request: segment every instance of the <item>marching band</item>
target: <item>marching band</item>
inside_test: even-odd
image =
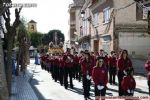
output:
[[[80,83],[82,80],[84,98],[86,100],[90,99],[90,87],[92,83],[94,83],[95,95],[95,100],[99,100],[100,96],[105,96],[107,88],[107,83],[109,82],[111,86],[112,85],[117,85],[115,77],[118,76],[118,95],[121,96],[133,96],[135,87],[136,87],[136,83],[134,78],[133,76],[134,70],[132,66],[132,62],[128,56],[128,54],[127,50],[123,50],[117,55],[115,51],[111,51],[110,56],[103,50],[99,50],[101,51],[95,53],[93,52],[89,52],[88,50],[82,51],[78,54],[78,52],[74,52],[74,54],[71,53],[71,49],[67,47],[67,51],[64,53],[58,54],[60,53],[52,54],[47,54],[41,53],[41,68],[51,73],[52,77],[55,82],[59,81],[60,85],[65,87],[63,88],[68,89],[69,86],[73,90],[74,88],[73,80],[75,79],[79,81]],[[149,59],[145,65],[146,69],[150,72],[150,61]],[[150,86],[150,74],[148,74],[148,80]]]

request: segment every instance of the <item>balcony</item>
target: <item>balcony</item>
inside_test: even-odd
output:
[[[70,24],[71,25],[75,25],[76,24],[75,19],[74,21],[70,21],[69,25]]]
[[[79,42],[85,41],[89,41],[91,37],[90,33],[89,35],[79,36],[78,41]]]

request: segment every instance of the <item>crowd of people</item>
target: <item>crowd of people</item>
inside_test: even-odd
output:
[[[128,55],[128,51],[127,50],[123,50],[118,53],[114,52],[116,51],[111,51],[110,56],[101,49],[99,52],[93,53],[95,52],[89,52],[88,50],[82,51],[78,54],[78,52],[74,52],[74,54],[71,53],[71,49],[67,48],[66,52],[63,54],[56,53],[54,54],[46,54],[42,52],[41,55],[41,68],[51,73],[52,77],[55,82],[59,81],[60,85],[65,87],[63,88],[68,89],[69,86],[73,90],[74,88],[73,80],[75,79],[82,83],[83,85],[83,92],[85,100],[91,99],[90,98],[90,87],[92,82],[94,83],[95,99],[96,100],[98,100],[106,95],[107,85],[108,81],[111,85],[118,85],[118,95],[121,96],[132,96],[134,95],[134,91],[136,87],[136,83],[134,77],[133,78],[134,70],[132,64],[132,62],[129,57]],[[145,65],[146,69],[149,71],[148,78],[148,83],[150,86],[150,60],[148,60]],[[116,83],[115,77],[118,76],[118,83]]]

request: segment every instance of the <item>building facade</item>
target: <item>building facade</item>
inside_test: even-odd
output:
[[[91,16],[89,7],[90,5],[90,0],[86,0],[82,8],[81,9],[81,13],[80,11],[79,16],[80,20],[79,18],[80,24],[80,32],[78,42],[79,42],[79,46],[81,50],[89,50],[90,52],[91,47],[90,43],[91,39],[91,28],[90,21],[88,20],[90,17]]]
[[[68,33],[69,39],[69,45],[75,49],[77,51],[79,49],[78,38],[79,40],[80,30],[80,15],[81,9],[84,3],[84,0],[74,0],[74,2],[73,3],[69,5],[69,10],[68,11],[70,16],[69,23],[69,35]]]
[[[143,20],[137,20],[136,18],[138,14],[138,6],[140,5],[133,0],[124,0],[120,2],[120,0],[86,0],[82,8],[80,13],[81,15],[83,11],[84,13],[84,17],[79,19],[80,23],[80,27],[79,44],[84,45],[79,47],[85,49],[89,49],[89,51],[93,51],[96,52],[100,50],[100,49],[104,49],[107,53],[110,53],[110,51],[114,50],[117,52],[121,50],[122,49],[126,49],[128,50],[130,55],[136,56],[138,57],[142,57],[148,54],[150,50],[150,37],[147,33],[148,24],[147,21]]]

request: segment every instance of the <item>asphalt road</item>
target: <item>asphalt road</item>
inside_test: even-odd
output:
[[[75,80],[73,82],[74,85],[74,89],[72,89],[68,88],[67,90],[62,86],[58,83],[60,82],[54,82],[51,77],[51,74],[46,71],[41,69],[40,65],[38,65],[35,67],[33,63],[28,69],[28,70],[35,71],[33,77],[31,81],[30,80],[31,85],[39,98],[39,100],[84,100],[83,95],[82,83]],[[148,90],[147,81],[145,77],[139,76],[135,76],[135,78],[137,85],[134,96],[141,98],[139,99],[142,100],[149,100],[148,97]],[[117,98],[117,99],[116,100],[125,100],[123,99],[118,99],[117,97],[118,95],[118,86],[112,85],[111,86],[108,82],[108,88],[106,92],[106,96],[113,96]],[[94,100],[94,88],[92,84],[91,89],[91,98]],[[113,100],[115,99],[105,99],[108,100]],[[116,80],[117,82],[117,77]],[[144,98],[146,99],[141,99]],[[32,64],[32,61],[31,62]]]

